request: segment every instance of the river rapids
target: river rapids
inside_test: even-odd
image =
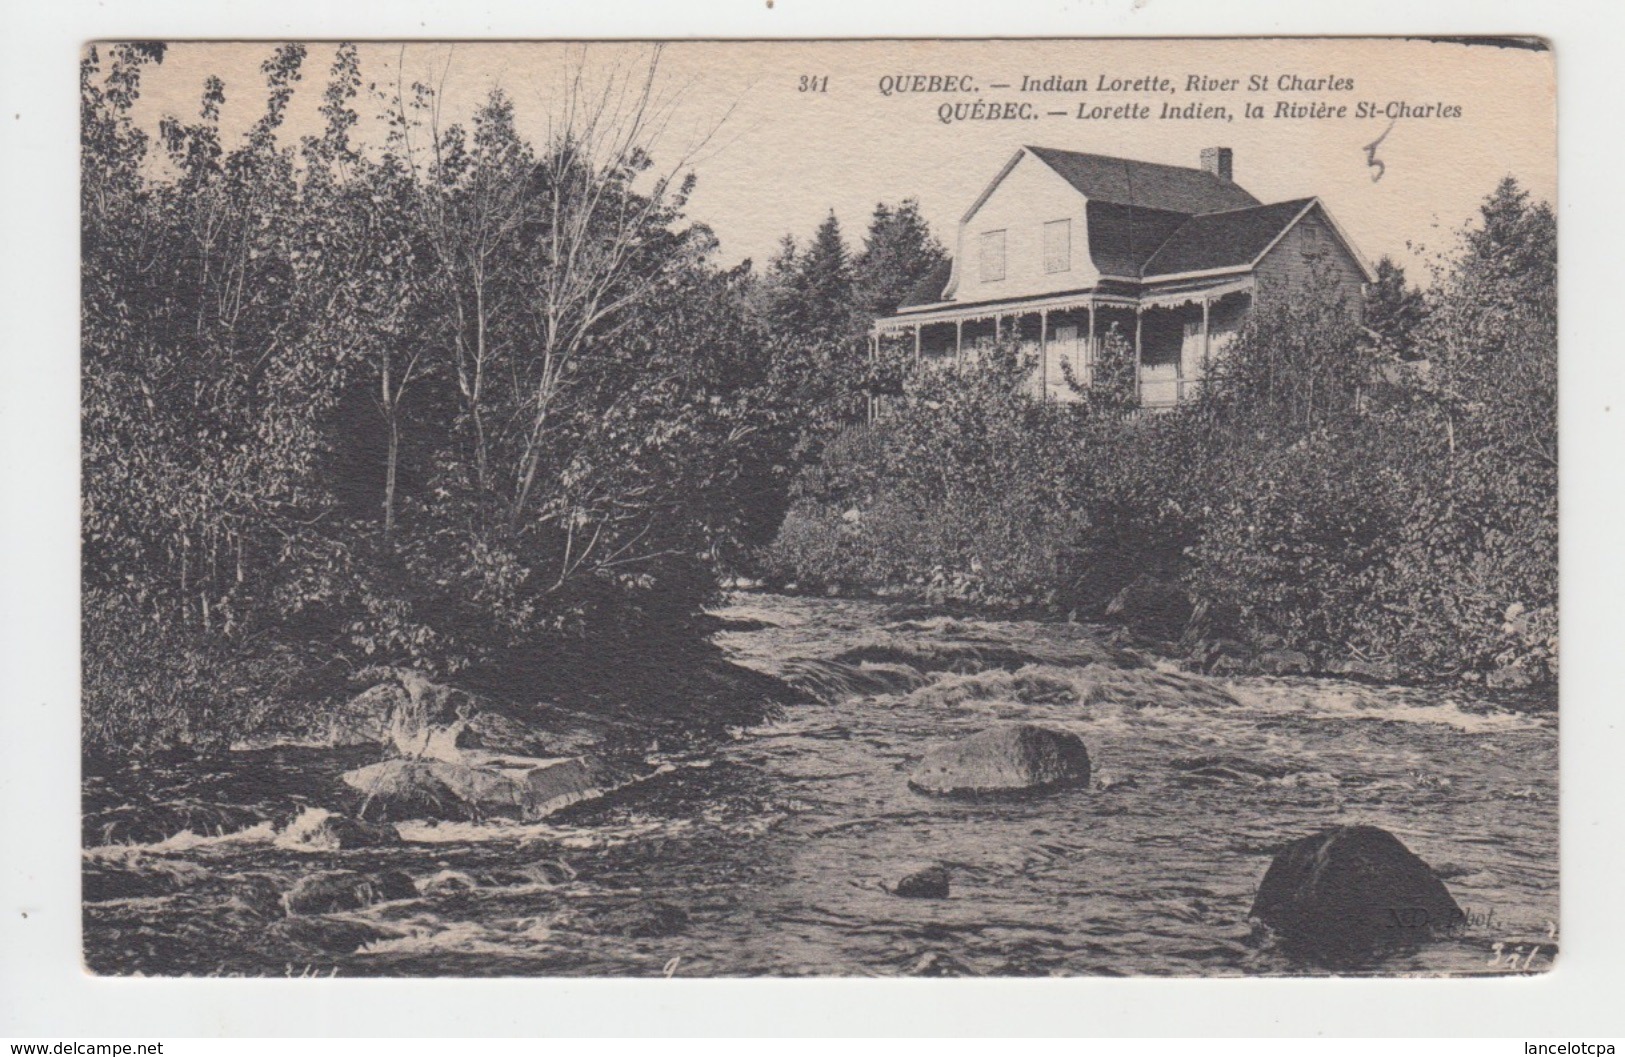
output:
[[[403,822],[399,846],[338,851],[297,843],[288,835],[342,801],[339,772],[378,759],[379,750],[283,746],[230,753],[229,761],[129,764],[84,776],[84,951],[88,969],[100,974],[354,976],[1160,975],[1215,976],[1352,973],[1442,975],[1539,971],[1551,967],[1558,943],[1558,727],[1555,711],[1509,710],[1464,691],[1387,687],[1307,677],[1203,677],[1118,645],[1098,626],[956,617],[895,603],[738,594],[717,614],[726,624],[716,640],[735,661],[797,685],[814,699],[699,750],[647,753],[653,778],[534,822]],[[1468,921],[1428,943],[1352,967],[1295,961],[1247,913],[1275,849],[1329,825],[1360,822],[1389,829],[1443,877]],[[1076,732],[1094,761],[1094,787],[1023,800],[938,800],[910,791],[906,772],[931,745],[1016,719]],[[303,875],[326,870],[406,873],[416,893],[333,914],[282,916],[274,901]],[[902,899],[883,885],[920,864],[946,865],[952,890],[947,899]]]

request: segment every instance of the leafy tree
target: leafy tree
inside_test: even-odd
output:
[[[787,421],[743,272],[716,269],[714,236],[681,214],[693,183],[685,155],[663,173],[652,162],[667,103],[654,89],[655,65],[617,75],[627,92],[589,93],[578,80],[551,137],[537,145],[518,135],[512,101],[493,93],[466,127],[440,125],[441,100],[423,84],[383,93],[386,142],[365,149],[356,137],[363,80],[355,47],[335,49],[315,134],[288,145],[282,124],[307,58],[303,45],[282,46],[264,62],[264,112],[237,143],[222,137],[223,81],[206,79],[195,119],[164,118],[157,139],[168,168],[152,166],[147,136],[130,120],[142,66],[162,57],[156,49],[117,47],[84,60],[84,532],[87,737],[98,746],[131,746],[246,731],[281,708],[308,725],[345,670],[382,661],[524,682],[536,691],[592,697],[594,674],[611,685],[618,650],[696,658],[705,632],[695,623],[725,561],[770,532],[753,500],[781,479]]]
[[[856,307],[852,260],[833,211],[821,224],[806,247],[799,246],[791,235],[784,237],[755,294],[769,364],[761,399],[782,412],[780,437],[784,443],[783,458],[791,465],[804,465],[815,458],[823,443],[844,427],[866,415],[873,369],[868,352],[867,329]]]
[[[1442,268],[1429,298],[1429,317],[1418,339],[1430,367],[1420,381],[1417,406],[1406,419],[1408,449],[1420,466],[1408,479],[1408,517],[1381,603],[1401,621],[1391,648],[1416,666],[1437,670],[1509,669],[1536,681],[1556,674],[1558,517],[1556,227],[1554,214],[1508,178],[1483,203],[1478,224],[1464,231],[1458,255]]]
[[[1361,413],[1363,392],[1370,386],[1375,362],[1370,343],[1360,329],[1356,307],[1348,304],[1333,276],[1317,269],[1304,290],[1289,298],[1268,290],[1260,291],[1241,333],[1210,366],[1198,403],[1200,414],[1214,422],[1217,432],[1236,434],[1254,429],[1292,437],[1345,422]]]
[[[1067,358],[1060,361],[1063,379],[1068,388],[1077,399],[1095,412],[1124,413],[1139,407],[1135,348],[1117,322],[1113,322],[1100,338],[1088,379],[1079,379]]]

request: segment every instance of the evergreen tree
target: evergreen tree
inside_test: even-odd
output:
[[[1426,315],[1425,299],[1419,289],[1407,283],[1404,268],[1385,255],[1377,264],[1377,279],[1367,292],[1365,308],[1365,322],[1368,328],[1379,336],[1386,350],[1401,360],[1416,359],[1416,334]]]
[[[920,212],[917,200],[909,198],[894,207],[882,202],[875,207],[862,251],[854,262],[854,279],[858,309],[869,319],[892,314],[915,285],[948,260],[947,251],[933,234]]]
[[[832,210],[815,232],[808,246],[796,257],[790,287],[791,294],[787,322],[793,335],[804,342],[846,344],[857,334],[852,262],[837,219]]]

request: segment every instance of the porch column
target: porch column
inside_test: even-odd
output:
[[[1041,399],[1049,400],[1049,390],[1047,374],[1049,360],[1047,352],[1048,336],[1047,309],[1040,309],[1040,375]]]
[[[1210,324],[1210,315],[1211,297],[1204,297],[1202,304],[1203,317],[1202,344],[1202,364],[1200,374],[1200,378],[1204,379],[1208,376],[1210,369],[1211,343]]]
[[[1136,304],[1135,311],[1135,327],[1134,350],[1135,360],[1134,371],[1135,400],[1143,404],[1143,397],[1141,376],[1142,348],[1142,329],[1143,307]]]
[[[1087,324],[1088,328],[1087,340],[1084,349],[1085,360],[1083,377],[1086,384],[1092,384],[1093,378],[1093,370],[1098,360],[1098,352],[1095,333],[1095,302],[1092,298],[1087,304],[1088,314]]]
[[[914,327],[914,353],[917,360],[921,357],[922,345],[921,337],[922,325],[917,323]]]
[[[963,318],[955,320],[956,333],[955,348],[955,360],[957,366],[963,363]]]

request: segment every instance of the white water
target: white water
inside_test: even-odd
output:
[[[155,880],[156,892],[88,903],[87,958],[99,971],[390,974],[1266,974],[1326,971],[1290,961],[1245,917],[1273,847],[1331,824],[1365,822],[1388,828],[1438,870],[1476,925],[1361,971],[1416,973],[1504,972],[1512,950],[1532,969],[1548,968],[1557,946],[1556,717],[1503,710],[1464,694],[1300,678],[1206,679],[1110,646],[1098,630],[1063,624],[956,619],[878,603],[742,595],[720,616],[769,626],[717,638],[738,661],[797,683],[818,697],[693,759],[675,759],[660,778],[538,823],[403,823],[401,848],[321,853],[280,844],[268,826],[224,837],[173,837],[159,844],[86,852],[97,866],[185,875]],[[937,801],[909,791],[905,774],[929,745],[1006,720],[1029,720],[1077,732],[1090,749],[1097,787],[1018,802]],[[229,910],[232,886],[256,873],[283,887],[311,868],[406,871],[420,895],[334,916],[336,934],[293,933]],[[901,900],[881,886],[911,863],[947,864],[953,891],[947,900]]]

